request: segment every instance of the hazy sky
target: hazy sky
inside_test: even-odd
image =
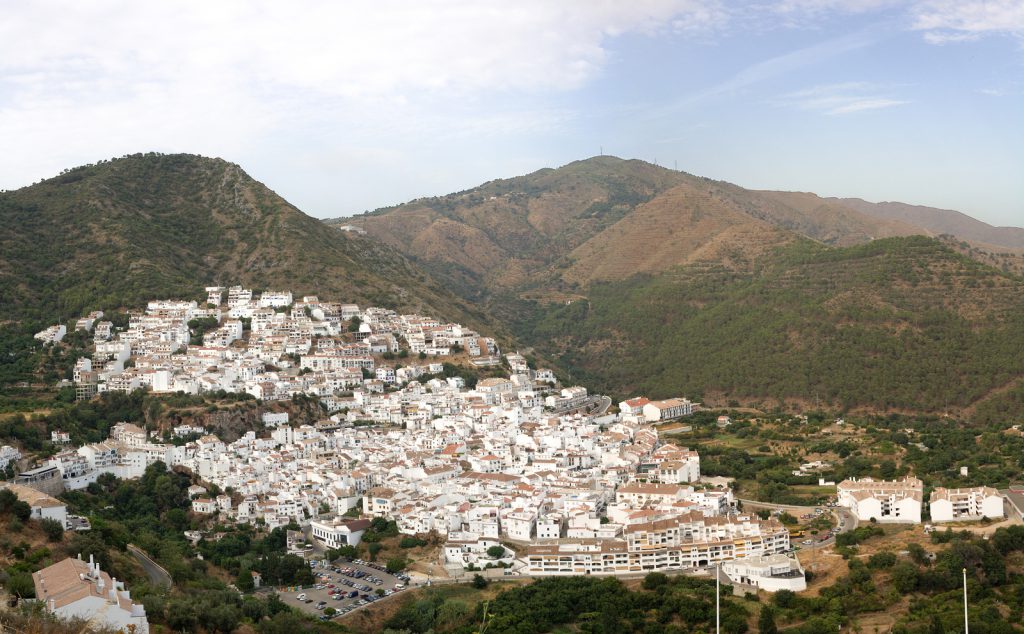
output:
[[[427,195],[441,194],[598,154],[637,158],[754,188],[788,189],[955,208],[994,224],[1024,225],[1024,0],[795,0],[751,2],[704,0],[443,0],[346,2],[117,1],[61,2],[0,0],[0,188],[17,188],[72,166],[139,151],[191,152],[231,159],[312,216],[342,216]]]

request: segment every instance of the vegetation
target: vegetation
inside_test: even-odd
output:
[[[424,274],[397,252],[377,242],[341,233],[300,212],[232,163],[190,155],[162,155],[149,152],[71,169],[59,176],[22,189],[0,193],[0,220],[7,229],[0,236],[0,293],[4,300],[0,316],[0,355],[12,361],[0,366],[0,391],[12,389],[20,382],[49,379],[46,355],[30,334],[54,323],[74,319],[98,308],[108,313],[143,305],[152,298],[177,297],[205,303],[204,286],[233,281],[258,288],[286,287],[298,293],[317,293],[326,298],[387,307],[425,310],[493,332],[503,332],[501,326]],[[202,323],[193,335],[201,338]]]
[[[652,398],[684,395],[723,404],[733,399],[753,406],[823,404],[837,408],[881,411],[962,412],[969,407],[986,420],[1024,414],[1024,358],[1014,352],[1024,346],[1024,280],[1009,271],[994,268],[972,251],[963,256],[946,240],[917,237],[874,239],[889,232],[876,218],[813,195],[752,191],[643,163],[602,156],[515,178],[494,180],[474,189],[372,212],[359,222],[373,236],[402,250],[464,297],[480,302],[512,327],[514,334],[546,355],[569,380],[617,397],[645,393]],[[754,238],[739,240],[729,230]]]
[[[1024,376],[1024,358],[1014,352],[1024,346],[1024,281],[969,260],[932,239],[915,237],[880,240],[850,248],[832,248],[801,240],[771,255],[752,275],[714,266],[688,266],[664,274],[591,285],[586,300],[563,305],[525,304],[515,331],[532,343],[556,343],[559,361],[578,381],[613,394],[646,393],[655,398],[681,394],[699,398],[710,390],[751,402],[820,402],[843,408],[905,409],[924,412],[966,407],[987,398],[989,393]],[[1002,398],[994,411],[1014,412],[1016,394]]]
[[[624,632],[703,632],[714,623],[714,583],[682,576],[666,578],[653,589],[635,592],[628,589],[616,578],[573,577],[540,579],[528,585],[505,590],[486,603],[481,602],[472,607],[460,596],[447,596],[445,591],[427,592],[415,601],[408,602],[385,624],[389,629],[419,633],[430,631],[466,633],[479,631],[481,623],[487,623],[486,631],[513,632],[524,634],[549,632],[564,626],[576,626],[584,631],[613,634]],[[722,632],[746,633],[749,614],[743,602],[729,598],[723,593]],[[477,585],[479,590],[486,586],[486,582]]]
[[[333,625],[319,623],[295,614],[274,595],[242,596],[223,581],[233,574],[235,579],[249,578],[245,590],[252,590],[251,569],[260,572],[265,585],[296,585],[313,583],[309,567],[301,558],[285,554],[284,529],[276,529],[260,539],[249,526],[229,527],[207,526],[208,519],[190,515],[186,488],[192,483],[187,474],[167,470],[163,463],[155,463],[137,480],[124,481],[105,475],[85,490],[63,494],[71,512],[90,517],[92,531],[59,536],[46,521],[29,521],[10,491],[0,490],[0,517],[7,521],[0,535],[0,556],[6,555],[17,562],[7,567],[0,576],[8,593],[28,598],[34,595],[31,573],[67,556],[93,557],[105,572],[128,583],[134,599],[145,605],[150,622],[178,631],[234,632],[244,622],[262,632],[282,632],[332,630]],[[129,542],[140,547],[172,575],[173,589],[153,586],[126,549]],[[195,550],[183,536],[184,529],[223,534],[218,540],[201,540]],[[44,547],[45,539],[59,543]]]

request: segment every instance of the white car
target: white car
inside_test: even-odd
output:
[[[304,593],[301,593],[296,596],[296,599],[302,601],[306,599],[307,597],[308,596]]]

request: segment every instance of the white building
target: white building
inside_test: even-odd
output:
[[[194,512],[201,514],[211,514],[217,511],[218,507],[216,501],[210,498],[201,497],[193,500],[192,503],[192,508]]]
[[[785,553],[765,556],[753,556],[726,562],[722,566],[722,570],[733,582],[754,587],[769,592],[776,592],[780,590],[787,590],[798,592],[806,589],[806,580],[804,571],[796,559],[791,559]]]
[[[265,427],[277,427],[281,425],[287,425],[289,420],[289,412],[263,412],[261,419]]]
[[[19,460],[22,457],[19,450],[11,446],[5,445],[0,448],[0,469],[5,469],[13,461]]]
[[[35,334],[34,338],[45,343],[51,343],[60,342],[66,334],[66,326],[62,324],[57,324]]]
[[[642,410],[644,417],[647,422],[658,422],[690,415],[694,411],[692,402],[685,398],[655,401],[644,404]]]
[[[996,489],[989,487],[983,487],[956,489],[949,489],[938,487],[931,493],[929,509],[932,521],[941,522],[979,520],[983,518],[1001,519],[1005,516],[1003,499]]]
[[[45,609],[63,619],[82,619],[96,629],[106,629],[137,634],[149,634],[149,625],[143,605],[132,601],[129,592],[123,584],[102,571],[91,556],[88,563],[78,559],[68,558],[32,574],[36,598],[45,605]]]
[[[262,307],[287,307],[293,303],[293,294],[289,291],[266,291],[261,294],[258,304]]]
[[[370,525],[370,520],[365,519],[344,521],[336,519],[325,521],[315,520],[311,521],[311,532],[313,537],[329,548],[337,548],[348,545],[355,546],[360,543],[362,535]]]
[[[39,520],[46,519],[52,519],[58,521],[62,527],[67,527],[67,506],[62,502],[42,492],[27,486],[8,484],[4,488],[8,489],[17,496],[19,500],[27,503],[31,509],[31,518]]]
[[[849,508],[857,517],[859,521],[869,521],[874,518],[877,522],[894,523],[920,523],[923,500],[923,483],[918,478],[909,477],[896,481],[876,481],[870,478],[843,480],[837,487],[837,500],[839,505]]]

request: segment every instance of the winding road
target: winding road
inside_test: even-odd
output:
[[[154,585],[170,588],[172,585],[172,579],[169,573],[162,567],[150,558],[146,553],[136,546],[132,544],[127,544],[127,549],[139,562]]]
[[[847,508],[840,506],[834,507],[822,507],[836,519],[837,527],[837,534],[851,531],[857,527],[858,521],[855,515]],[[815,508],[823,508],[819,506],[800,506],[769,503],[746,499],[736,498],[738,502],[742,502],[745,508],[759,508],[788,511],[795,511],[802,514],[813,513]],[[817,541],[811,545],[800,544],[802,549],[811,549],[820,548],[834,544],[836,538],[832,536],[825,540]]]

